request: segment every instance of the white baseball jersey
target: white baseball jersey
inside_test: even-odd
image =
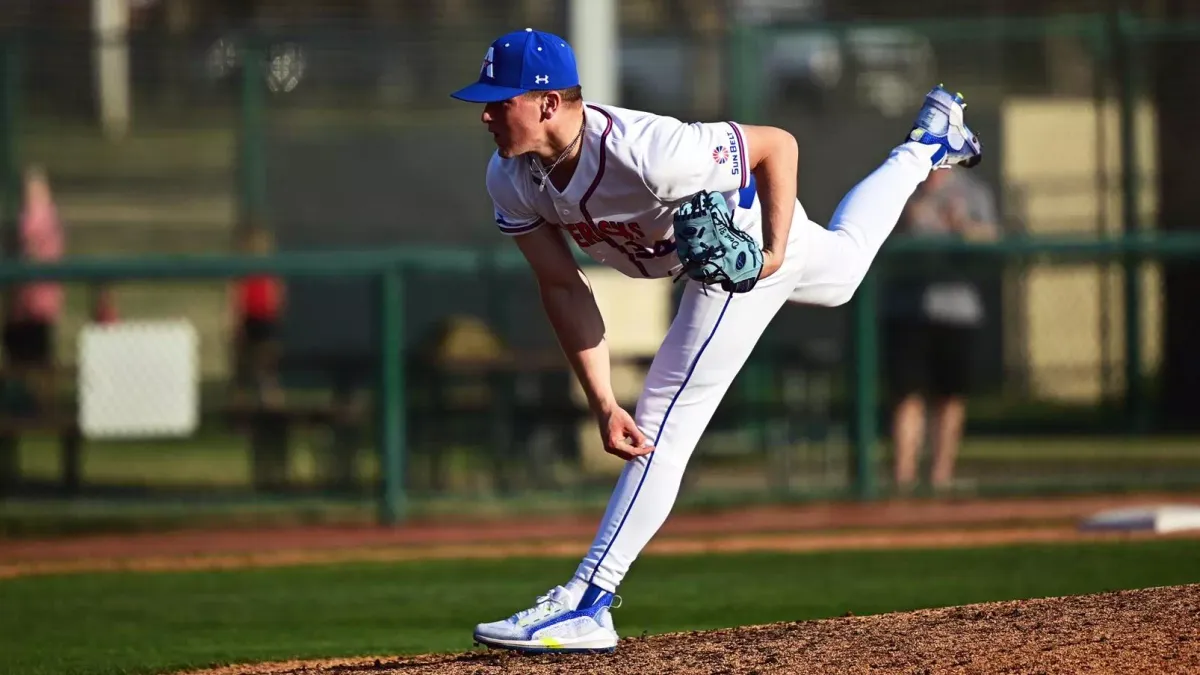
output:
[[[542,191],[525,155],[503,160],[495,153],[488,166],[486,182],[501,233],[520,235],[549,224],[564,229],[590,258],[634,278],[658,278],[672,275],[681,266],[675,251],[673,216],[677,207],[702,189],[724,194],[737,226],[761,243],[761,210],[749,168],[745,133],[733,122],[693,123],[645,112],[586,103],[583,147],[577,167],[566,189],[560,192],[548,181]]]

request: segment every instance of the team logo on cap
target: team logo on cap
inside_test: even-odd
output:
[[[482,64],[480,74],[484,75],[488,78],[494,79],[494,70],[493,66],[494,60],[494,47],[489,47]]]

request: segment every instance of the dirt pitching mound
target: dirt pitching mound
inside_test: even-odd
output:
[[[983,673],[1200,673],[1200,584],[1069,597],[1015,601],[880,615],[785,623],[711,631],[667,634],[623,639],[615,654],[524,656],[492,651],[414,657],[277,663],[230,667],[198,672],[207,675],[337,675],[376,674],[477,675],[493,673],[557,673],[602,674],[693,673],[703,675],[743,673],[903,673],[908,674]]]

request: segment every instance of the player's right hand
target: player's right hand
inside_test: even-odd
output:
[[[605,451],[628,461],[636,457],[649,454],[654,451],[654,447],[648,442],[645,436],[637,427],[633,419],[626,411],[618,407],[599,416],[600,433],[605,445]]]

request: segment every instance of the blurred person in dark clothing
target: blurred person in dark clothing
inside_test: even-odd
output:
[[[967,274],[970,261],[924,256],[886,287],[886,337],[888,378],[897,403],[893,411],[894,481],[898,493],[909,493],[917,483],[919,451],[929,436],[932,458],[929,483],[935,492],[951,487],[965,419],[966,400],[971,388],[972,356],[985,315],[980,291]],[[973,240],[993,240],[1001,234],[993,195],[988,187],[965,172],[935,171],[913,194],[898,224],[897,233],[915,237],[952,237]]]
[[[3,331],[6,369],[27,387],[37,407],[44,411],[51,402],[55,387],[55,330],[63,314],[64,292],[61,281],[41,280],[20,283],[9,297]],[[59,262],[64,255],[65,239],[46,173],[39,167],[31,167],[25,173],[23,203],[17,235],[18,253],[22,260],[37,263]]]

